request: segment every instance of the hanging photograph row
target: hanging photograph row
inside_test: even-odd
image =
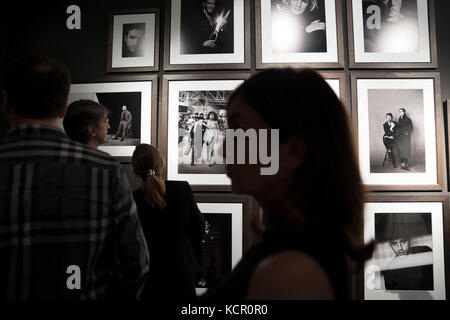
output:
[[[286,66],[321,68],[344,68],[344,49],[343,0],[255,0],[255,23],[256,69]],[[385,1],[381,0],[347,0],[345,4],[347,9],[349,68],[437,68],[434,0]],[[170,0],[166,4],[164,51],[164,70],[203,69],[250,69],[250,1],[246,0]],[[159,63],[159,9],[139,9],[110,12],[107,68],[107,72],[157,71]]]
[[[100,148],[123,162],[129,162],[135,146],[140,143],[150,143],[157,146],[166,157],[167,164],[164,176],[170,180],[186,180],[197,191],[230,191],[230,181],[226,174],[222,154],[223,143],[227,127],[226,107],[229,96],[250,74],[246,72],[220,75],[205,74],[185,75],[165,75],[163,81],[162,107],[157,112],[157,76],[128,76],[112,78],[99,82],[72,84],[68,103],[81,99],[92,99],[106,106],[110,112],[109,116],[110,130],[107,141]],[[444,190],[445,158],[443,119],[443,108],[440,98],[439,73],[431,72],[412,73],[358,72],[351,74],[351,104],[347,96],[347,82],[344,72],[321,72],[322,75],[341,100],[351,116],[358,152],[361,175],[367,190],[390,190],[394,191],[409,190]],[[162,118],[157,130],[157,115]]]
[[[446,300],[446,290],[449,286],[450,278],[446,278],[446,271],[450,266],[450,256],[444,252],[450,246],[450,239],[447,235],[450,228],[448,196],[400,196],[369,196],[364,206],[364,243],[375,241],[375,248],[372,256],[365,264],[359,278],[358,298],[368,300]],[[201,294],[221,281],[236,265],[249,247],[250,222],[256,215],[260,214],[259,210],[250,210],[248,196],[223,194],[196,194],[195,198],[199,208],[205,219],[205,233],[202,240],[203,262],[196,280],[196,293]]]

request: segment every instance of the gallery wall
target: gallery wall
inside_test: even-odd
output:
[[[225,70],[213,71],[164,71],[163,65],[164,47],[163,41],[165,33],[164,24],[166,1],[162,0],[108,0],[94,1],[80,0],[75,2],[66,0],[33,2],[27,3],[25,8],[21,2],[8,0],[0,3],[0,68],[3,69],[5,63],[18,56],[36,52],[51,56],[65,64],[71,70],[73,81],[78,82],[89,81],[102,78],[106,75],[108,23],[108,11],[113,10],[144,8],[159,8],[161,20],[160,25],[160,71],[151,73],[158,75],[158,110],[161,110],[162,98],[162,76],[169,74],[195,74],[199,73],[208,74],[224,74],[234,72]],[[440,72],[441,102],[450,99],[450,41],[448,41],[448,30],[450,30],[450,20],[447,15],[450,10],[450,1],[435,0],[438,67],[435,71]],[[81,8],[81,30],[67,30],[66,25],[66,8],[74,3]],[[249,72],[255,72],[255,19],[254,15],[255,5],[253,0],[250,3],[251,20],[250,21],[251,39],[250,43],[251,65]],[[345,67],[341,70],[349,77],[348,58],[346,12],[345,7],[343,11],[344,23],[344,41]],[[132,187],[136,188],[138,183],[131,171],[129,163],[123,165]],[[0,117],[0,139],[3,139],[8,127],[1,114]],[[160,128],[162,116],[158,111],[158,132],[161,132]],[[438,194],[449,197],[448,188]],[[426,193],[409,193],[410,196],[427,194]],[[386,196],[392,195],[397,196],[401,193],[385,193]],[[349,80],[346,95],[350,97]],[[448,131],[445,127],[445,136]]]

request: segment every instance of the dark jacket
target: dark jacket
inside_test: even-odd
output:
[[[405,115],[404,117],[399,117],[398,122],[399,127],[398,130],[398,139],[397,144],[399,151],[399,155],[401,159],[411,160],[411,133],[413,130],[413,125],[411,119]]]
[[[422,266],[391,270],[388,270],[383,272],[385,282],[385,286],[386,290],[434,290],[433,273],[433,265],[426,265]],[[408,254],[414,254],[433,251],[429,247],[425,246],[419,246],[415,247],[411,247]]]
[[[150,266],[149,275],[141,296],[141,300],[169,300],[173,301],[195,299],[195,278],[202,262],[202,239],[204,231],[204,219],[198,208],[188,183],[184,181],[166,181],[166,197],[167,206],[163,209],[154,209],[145,201],[143,192],[139,189],[133,192],[141,222],[148,245],[150,254]]]

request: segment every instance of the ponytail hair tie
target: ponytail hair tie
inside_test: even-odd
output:
[[[147,176],[151,176],[155,175],[155,171],[152,169],[150,169],[149,171],[148,169]]]

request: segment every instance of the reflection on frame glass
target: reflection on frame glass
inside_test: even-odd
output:
[[[155,139],[154,135],[156,120],[155,104],[156,96],[156,77],[147,77],[148,81],[124,82],[111,82],[76,84],[72,84],[68,99],[68,104],[81,99],[87,99],[95,101],[105,106],[108,110],[109,129],[106,142],[99,146],[99,149],[123,160],[129,160],[134,150],[135,146],[141,143],[154,143]]]
[[[352,85],[355,89],[352,106],[359,147],[359,159],[362,178],[364,183],[372,188],[382,190],[427,190],[432,189],[440,191],[443,187],[443,172],[441,155],[442,141],[442,110],[435,107],[438,100],[435,90],[436,74],[427,76],[423,74],[416,78],[412,75],[405,75],[406,78],[391,77],[387,74],[369,75],[352,75]]]
[[[256,2],[257,67],[261,68],[295,64],[299,66],[319,67],[343,67],[341,28],[342,24],[341,17],[341,10],[342,4],[340,0],[310,0],[304,1],[282,0],[260,0]]]
[[[391,1],[379,0],[348,0],[348,14],[353,18],[349,22],[351,32],[350,37],[350,67],[361,65],[367,67],[436,67],[436,44],[434,30],[434,0],[410,0],[406,1],[396,0]]]
[[[165,69],[205,69],[249,68],[249,50],[248,46],[249,36],[249,0],[171,0],[167,16],[166,31],[167,29],[166,44]]]
[[[109,28],[107,72],[156,71],[158,70],[159,38],[159,9],[138,9],[140,10],[118,11],[110,14]]]
[[[376,245],[372,259],[366,262],[364,280],[364,297],[368,300],[378,299],[389,300],[438,300],[445,299],[445,268],[443,228],[444,203],[436,201],[420,201],[414,202],[369,202],[365,204],[365,228],[364,237],[366,242],[375,240]]]

